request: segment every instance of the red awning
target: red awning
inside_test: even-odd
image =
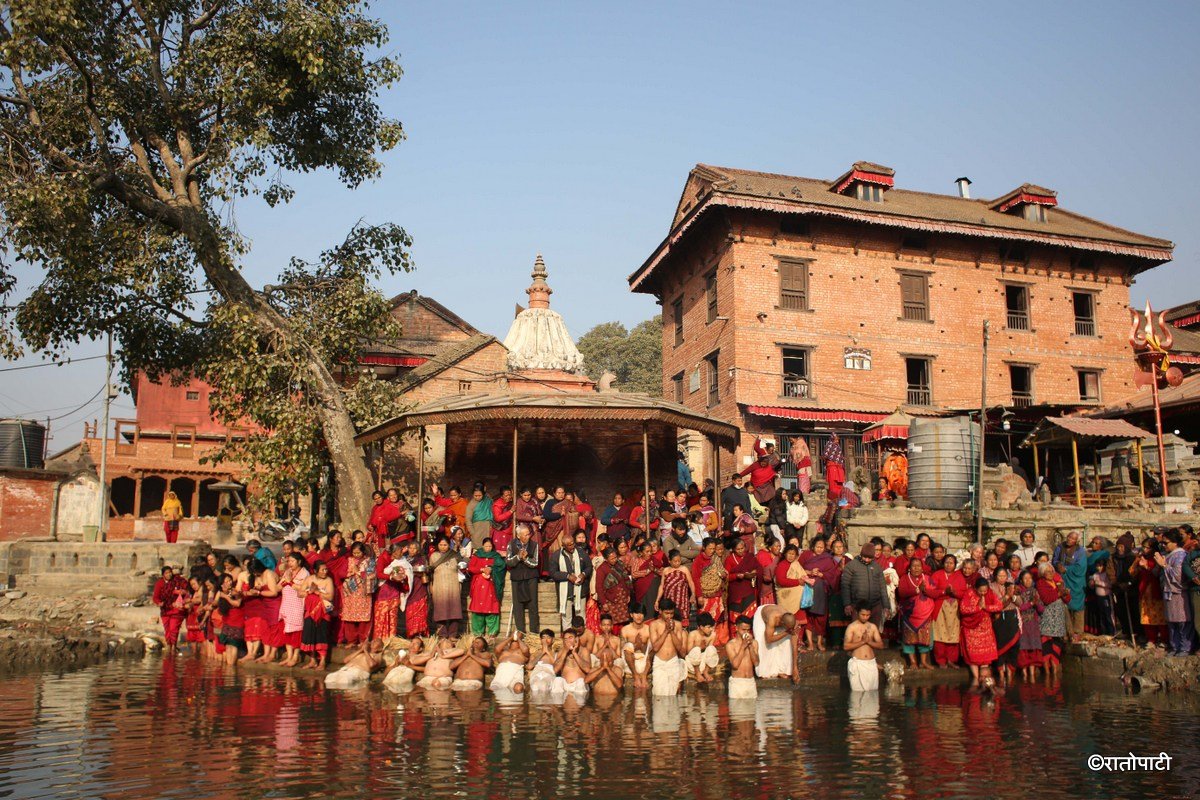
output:
[[[909,429],[907,426],[895,425],[884,425],[870,428],[863,433],[862,442],[867,443],[884,439],[888,439],[907,440],[909,433]]]
[[[761,416],[819,422],[845,422],[868,423],[878,422],[890,415],[884,413],[880,413],[834,410],[823,410],[781,407],[745,406],[746,411],[751,414]]]

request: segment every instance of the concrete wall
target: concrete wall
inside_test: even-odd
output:
[[[98,524],[99,502],[99,480],[94,474],[80,473],[63,482],[59,488],[57,520],[54,538],[82,540],[84,526],[94,526]]]

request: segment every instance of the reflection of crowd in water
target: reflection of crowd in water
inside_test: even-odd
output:
[[[564,487],[501,488],[494,498],[480,482],[468,493],[435,485],[417,510],[396,490],[377,494],[367,530],[284,543],[281,557],[251,541],[245,559],[211,553],[184,577],[167,567],[153,592],[172,651],[182,631],[197,651],[230,664],[251,661],[324,671],[333,644],[352,647],[341,668],[326,677],[330,686],[353,685],[386,668],[391,686],[559,695],[619,694],[626,686],[658,696],[675,695],[689,678],[701,685],[721,678],[732,698],[754,698],[759,678],[797,679],[800,652],[844,650],[852,689],[878,688],[877,652],[898,645],[912,670],[965,665],[980,686],[1058,671],[1063,643],[1086,633],[1110,635],[1122,628],[1185,653],[1193,648],[1191,597],[1200,598],[1192,554],[1198,547],[1188,526],[1161,532],[1137,554],[1130,534],[1111,550],[1097,537],[1085,548],[1076,532],[1048,553],[1037,549],[1031,529],[1015,544],[1001,538],[954,555],[926,534],[889,543],[877,538],[850,554],[834,518],[809,521],[801,492],[774,491],[779,462],[771,446],[755,443],[760,459],[720,490],[720,513],[713,504],[715,486],[692,483],[681,461],[679,486],[625,498],[620,492],[598,513],[583,494]],[[541,625],[537,592],[543,583],[554,586],[556,630]],[[384,663],[385,642],[406,641],[395,662]],[[508,619],[500,619],[505,593],[512,597]]]

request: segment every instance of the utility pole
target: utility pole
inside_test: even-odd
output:
[[[988,351],[990,322],[984,319],[982,328],[983,336],[981,382],[980,429],[980,442],[978,458],[978,472],[976,488],[977,543],[983,546],[983,481],[985,442],[987,418],[987,385]]]
[[[108,434],[110,422],[110,405],[113,398],[112,383],[112,375],[113,361],[111,332],[107,337],[106,372],[104,389],[104,406],[99,478],[99,485],[100,493],[98,527],[98,541],[106,541],[106,526],[108,515],[107,462],[107,452]]]

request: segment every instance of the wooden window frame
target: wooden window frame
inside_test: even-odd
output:
[[[1103,401],[1102,379],[1104,370],[1090,367],[1075,367],[1076,379],[1080,403],[1091,404],[1101,404]],[[1095,375],[1096,393],[1095,397],[1086,397],[1084,393],[1084,375]]]
[[[114,438],[114,455],[136,455],[140,438],[140,426],[136,420],[124,419],[116,419],[115,423]],[[123,435],[127,431],[132,431],[132,441],[127,441]]]
[[[196,437],[197,427],[193,424],[173,424],[171,433],[172,457],[176,459],[193,458],[195,454]],[[187,434],[187,444],[181,443],[180,434]]]
[[[786,311],[807,312],[812,311],[810,301],[811,259],[783,257],[778,257],[779,292],[777,309]],[[803,275],[802,288],[795,288],[795,279],[797,275]],[[794,271],[790,277],[793,286],[788,287],[785,273],[790,270]]]
[[[708,374],[707,407],[712,408],[720,404],[720,393],[719,381],[720,375],[720,351],[716,350],[704,357]]]
[[[671,303],[674,338],[674,348],[682,345],[684,341],[684,330],[683,307],[684,299],[682,295]]]
[[[815,399],[812,382],[813,363],[812,363],[814,347],[801,345],[781,344],[779,350],[781,365],[780,380],[780,398],[811,400]],[[789,381],[788,377],[789,373],[784,369],[785,359],[796,358],[796,354],[802,354],[804,369],[804,374],[796,374],[795,378]]]
[[[719,307],[717,281],[717,271],[714,269],[705,275],[706,324],[710,324],[716,321],[719,316]]]
[[[1073,327],[1072,336],[1084,338],[1100,338],[1097,318],[1098,290],[1069,287],[1072,310]],[[1090,297],[1090,318],[1081,318],[1076,315],[1075,303],[1077,294]]]
[[[922,354],[901,354],[905,362],[906,394],[906,400],[909,405],[924,407],[932,407],[934,403],[933,380],[933,366],[935,357]],[[925,363],[926,385],[922,387],[908,382],[908,373],[909,361],[919,361]]]
[[[685,373],[682,371],[672,377],[672,383],[674,402],[680,404],[684,403],[685,396],[684,383]]]
[[[900,270],[899,275],[899,285],[901,293],[901,314],[897,319],[901,321],[928,323],[933,323],[930,294],[929,277],[930,273],[926,272],[907,270]],[[906,280],[919,280],[921,284],[921,300],[910,299],[911,292],[906,291]],[[921,308],[921,316],[913,316],[909,309]]]

